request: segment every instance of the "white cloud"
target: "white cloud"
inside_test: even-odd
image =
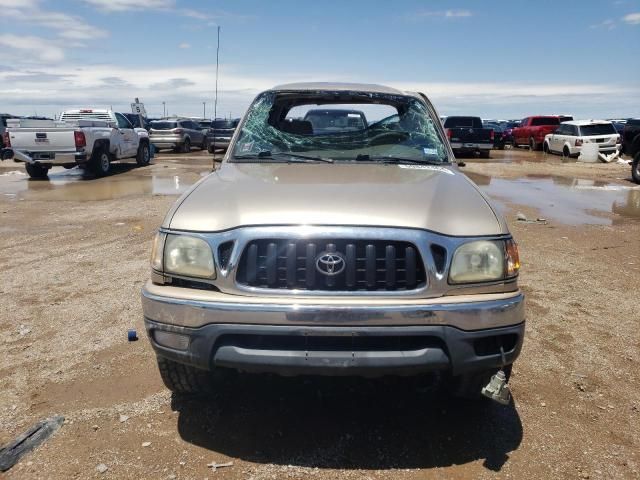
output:
[[[191,46],[190,44],[186,42],[183,42],[178,45],[178,47],[181,49],[187,49],[191,48]]]
[[[632,13],[627,15],[623,17],[623,21],[629,24],[634,25],[639,25],[640,23],[640,12],[635,12],[637,13]]]
[[[88,106],[107,107],[129,111],[129,104],[134,97],[140,97],[151,116],[162,115],[162,102],[166,101],[170,113],[182,115],[201,115],[203,100],[212,105],[215,65],[178,65],[170,67],[159,67],[73,64],[65,63],[52,65],[41,65],[36,69],[15,67],[11,70],[0,70],[0,96],[3,100],[3,108],[15,114],[27,114],[36,109],[39,113],[53,115],[67,108],[76,108]],[[640,87],[635,85],[622,85],[614,83],[580,83],[460,82],[437,82],[387,81],[380,77],[379,82],[404,90],[424,92],[442,113],[453,114],[475,113],[479,115],[515,117],[538,113],[563,111],[587,118],[631,115],[627,108],[640,102]],[[324,72],[311,72],[302,75],[298,72],[275,71],[271,74],[251,74],[224,63],[220,70],[218,114],[240,116],[257,93],[278,84],[301,81],[315,81],[328,78]],[[25,55],[43,54],[39,49],[48,46],[42,38],[38,44],[27,38],[31,48]],[[371,80],[336,74],[329,76],[332,81],[354,81]],[[24,44],[24,37],[10,39]],[[48,52],[47,56],[55,59],[56,53]],[[7,40],[0,36],[0,44]]]
[[[425,10],[406,16],[407,19],[412,20],[428,18],[445,18],[447,19],[464,18],[472,17],[474,13],[469,10],[463,9],[448,9],[450,10],[435,11]]]
[[[470,17],[473,15],[471,11],[467,10],[447,10],[444,16],[449,18],[464,17]]]
[[[119,12],[135,10],[160,9],[167,9],[175,6],[175,0],[83,0],[84,2],[105,12]]]
[[[64,59],[64,53],[63,49],[53,44],[50,40],[39,37],[8,34],[0,34],[0,46],[4,47],[8,50],[9,56],[22,57],[27,57],[39,60],[43,62],[58,62]]]
[[[610,19],[608,19],[598,24],[591,25],[590,28],[593,29],[597,29],[601,28],[609,30],[613,30],[616,28],[616,24],[614,20]]]
[[[28,0],[24,1],[8,0],[0,0],[0,6],[3,18],[26,24],[31,26],[47,28],[56,31],[58,36],[62,38],[76,40],[86,40],[96,38],[103,38],[108,36],[108,32],[104,30],[91,25],[86,22],[80,17],[61,12],[44,10],[41,7],[38,0]]]

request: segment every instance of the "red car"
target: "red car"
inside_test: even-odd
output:
[[[531,150],[540,150],[544,141],[545,135],[552,133],[557,129],[561,122],[560,116],[532,116],[523,119],[519,127],[514,128],[512,134],[513,138],[512,142],[514,147],[522,145],[528,145]]]

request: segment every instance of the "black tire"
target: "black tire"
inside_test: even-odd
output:
[[[457,376],[451,378],[449,388],[449,392],[453,397],[462,399],[475,400],[488,399],[481,394],[482,388],[488,384],[491,378],[500,369],[494,368],[465,374]],[[512,369],[512,365],[508,365],[503,368],[508,382],[511,375]]]
[[[99,176],[103,176],[107,175],[110,171],[111,167],[109,154],[107,149],[103,147],[97,147],[95,151],[94,151],[88,164],[89,169],[94,175]]]
[[[568,158],[572,157],[571,156],[569,148],[565,145],[563,148],[563,157]]]
[[[190,153],[191,151],[191,143],[189,138],[186,138],[182,146],[182,153]]]
[[[543,152],[546,154],[552,153],[550,151],[548,142],[545,141],[543,144]]]
[[[201,148],[202,151],[207,150],[208,150],[209,144],[208,138],[205,136],[203,140],[203,142],[200,148]]]
[[[25,163],[25,167],[28,174],[32,179],[42,179],[47,178],[48,172],[49,169],[37,163],[32,164],[30,163]]]
[[[511,145],[513,149],[518,148],[518,145],[516,141],[515,136],[512,140]]]
[[[174,393],[185,394],[199,394],[210,393],[212,390],[212,377],[210,372],[169,360],[162,357],[157,357],[157,362],[161,377],[166,387]]]
[[[640,184],[640,152],[636,153],[636,154],[632,163],[632,177],[634,181],[635,182],[639,184]]]
[[[490,157],[490,151],[488,150],[484,150],[480,151],[480,158],[487,159],[491,158]]]
[[[538,150],[538,145],[534,138],[532,137],[530,137],[529,142],[529,148],[531,151],[535,151]]]
[[[149,143],[145,142],[140,143],[136,157],[136,162],[138,166],[147,166],[150,162],[150,152]]]

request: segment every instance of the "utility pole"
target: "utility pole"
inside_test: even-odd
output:
[[[162,102],[163,108],[163,117],[166,118],[166,102],[164,101]]]
[[[206,101],[201,102],[203,103],[203,119],[206,119]]]
[[[220,26],[217,26],[217,37],[216,60],[216,67],[215,90],[214,109],[214,113],[213,120],[215,121],[217,117],[217,112],[218,90],[218,84],[219,62],[220,35]],[[215,134],[214,132],[213,143],[213,166],[215,170]]]

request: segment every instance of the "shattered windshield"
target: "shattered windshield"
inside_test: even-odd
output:
[[[231,161],[319,161],[342,162],[350,161],[428,163],[448,163],[445,145],[437,129],[435,122],[424,103],[412,96],[359,92],[321,92],[265,92],[254,101],[248,112],[232,154]]]

